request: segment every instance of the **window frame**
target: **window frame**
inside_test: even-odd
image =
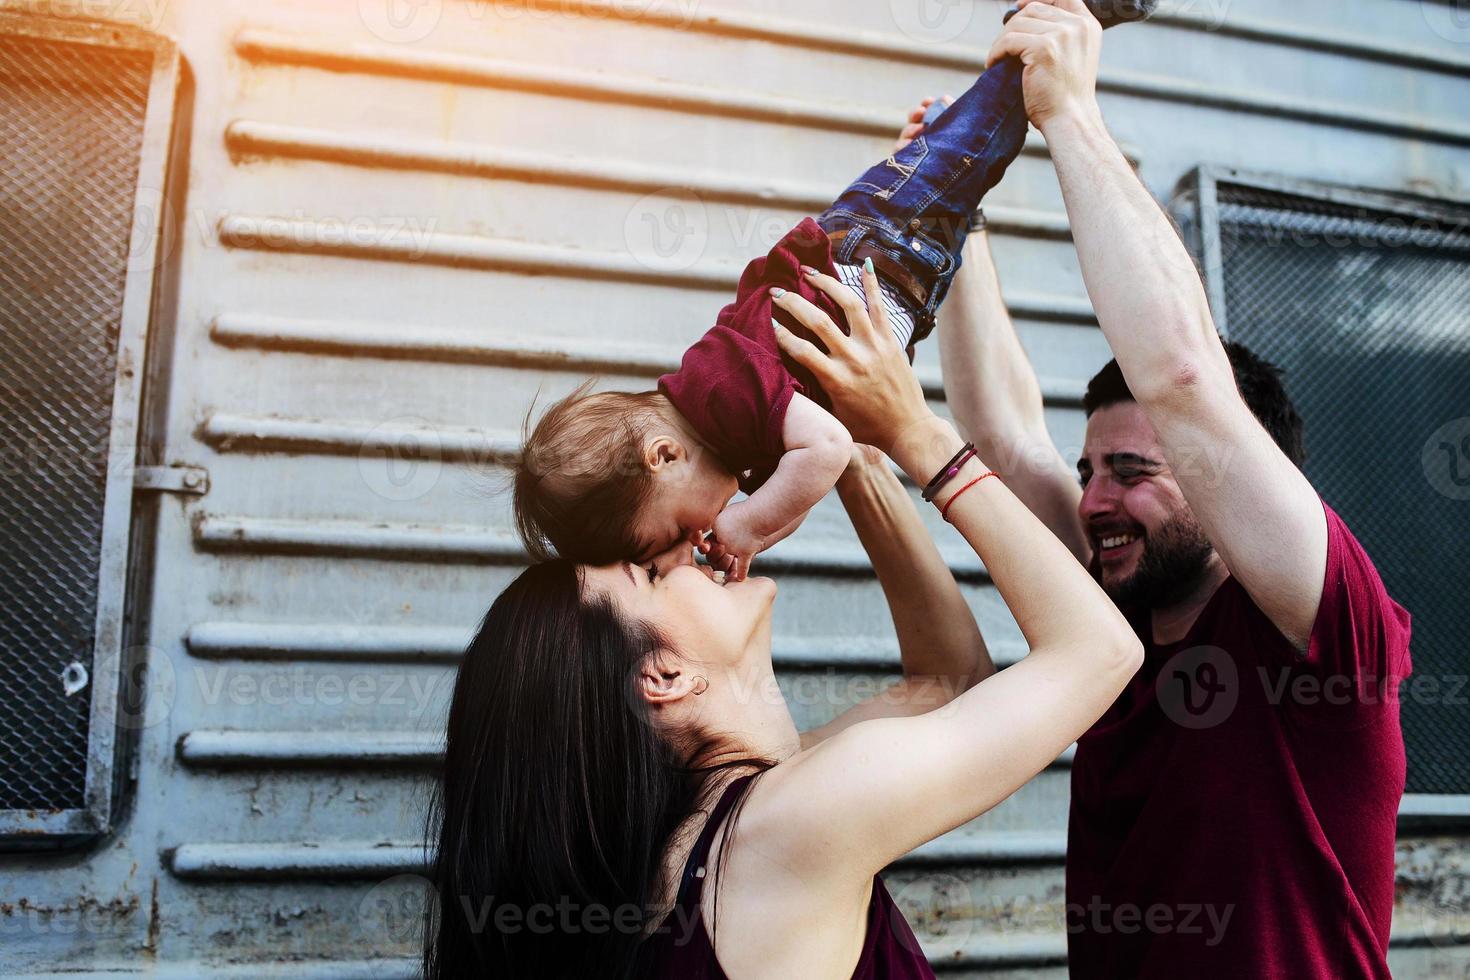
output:
[[[1435,199],[1376,189],[1328,183],[1283,175],[1204,163],[1184,176],[1177,185],[1168,207],[1198,265],[1218,332],[1225,341],[1230,339],[1228,311],[1225,299],[1224,265],[1219,212],[1219,185],[1227,184],[1399,215],[1409,219],[1429,219],[1470,228],[1470,203]],[[1399,819],[1426,824],[1470,825],[1470,794],[1405,793],[1400,806]]]
[[[1167,210],[1185,232],[1185,240],[1199,264],[1216,327],[1223,339],[1230,339],[1228,311],[1224,296],[1223,261],[1219,217],[1218,186],[1228,184],[1396,214],[1411,219],[1427,219],[1463,225],[1470,221],[1470,202],[1443,201],[1382,190],[1321,182],[1278,174],[1203,164],[1180,179]]]
[[[140,463],[148,339],[155,306],[155,279],[168,254],[164,242],[167,206],[156,206],[166,192],[182,73],[180,51],[172,40],[137,28],[116,24],[66,20],[22,13],[0,12],[0,35],[152,54],[152,67],[142,133],[128,254],[124,271],[98,559],[98,580],[89,684],[91,691],[82,807],[48,809],[0,809],[0,850],[67,847],[82,845],[112,831],[120,812],[131,725],[125,724],[123,675],[136,664],[128,646],[137,616],[127,605],[140,572],[132,558],[135,505],[135,472]]]

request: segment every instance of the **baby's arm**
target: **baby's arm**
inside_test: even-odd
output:
[[[814,505],[833,487],[850,460],[853,440],[843,425],[832,415],[799,393],[793,395],[783,422],[782,435],[786,450],[774,472],[764,485],[744,501],[729,506],[716,518],[710,556],[711,564],[726,572],[728,581],[744,579],[753,556],[791,533]]]

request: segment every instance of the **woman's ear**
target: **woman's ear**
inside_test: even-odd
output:
[[[691,695],[696,696],[703,694],[709,683],[705,678],[686,671],[675,670],[650,661],[642,670],[639,680],[640,690],[645,700],[652,705],[671,704]]]
[[[662,468],[668,467],[686,459],[687,455],[685,448],[677,439],[670,435],[664,434],[649,439],[644,448],[644,464],[650,472],[656,473]]]

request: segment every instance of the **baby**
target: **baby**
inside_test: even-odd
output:
[[[908,352],[933,329],[934,316],[961,262],[963,245],[981,201],[1021,151],[1027,131],[1019,60],[1007,58],[992,65],[953,105],[934,107],[917,137],[862,175],[817,219],[806,218],[765,256],[746,267],[734,302],[722,309],[715,326],[687,351],[678,370],[659,379],[656,391],[590,393],[590,381],[550,408],[528,436],[514,479],[514,505],[518,529],[535,561],[555,554],[582,563],[647,562],[683,541],[699,548],[730,582],[745,578],[754,556],[790,535],[848,465],[853,442],[808,371],[782,357],[772,327],[773,318],[800,336],[814,337],[772,301],[786,291],[796,292],[846,327],[842,310],[812,279],[818,272],[836,278],[866,301],[863,277],[875,278],[894,338]],[[1148,16],[1154,0],[1085,0],[1105,26]],[[731,505],[737,489],[749,497]]]

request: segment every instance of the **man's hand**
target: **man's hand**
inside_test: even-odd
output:
[[[775,334],[783,351],[811,371],[832,403],[834,415],[845,425],[855,441],[867,443],[890,455],[895,442],[918,425],[933,418],[918,381],[888,325],[876,273],[866,268],[863,274],[867,307],[841,282],[813,270],[806,274],[813,285],[829,295],[844,311],[852,335],[845,335],[826,313],[791,291],[775,298],[773,303],[793,316],[822,341],[829,354],[775,322]]]
[[[1042,130],[1054,118],[1073,114],[1100,115],[1095,95],[1102,29],[1098,21],[1080,0],[1020,0],[1020,13],[1013,17],[990,51],[987,66],[1007,56],[1016,56],[1024,63],[1023,86],[1027,113],[1033,124]]]

